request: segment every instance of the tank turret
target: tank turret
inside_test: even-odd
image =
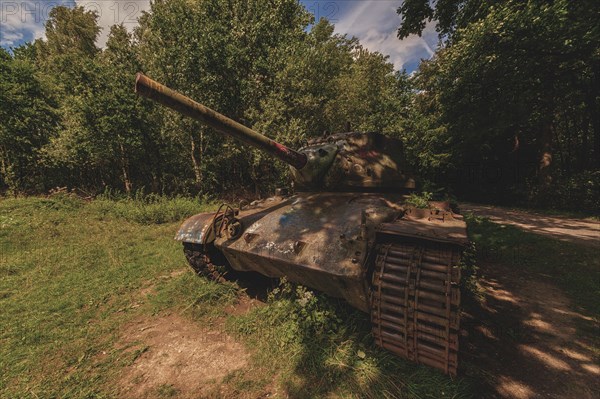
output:
[[[139,73],[137,76],[135,89],[138,94],[158,102],[174,110],[204,123],[219,132],[230,136],[274,156],[291,166],[291,172],[296,188],[307,191],[325,190],[330,191],[358,191],[397,190],[414,188],[415,184],[403,159],[403,150],[401,141],[378,133],[341,133],[310,141],[306,146],[296,151],[265,136]]]

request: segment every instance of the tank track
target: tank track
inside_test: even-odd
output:
[[[224,282],[224,276],[231,271],[223,255],[216,250],[212,245],[207,245],[188,243],[183,242],[184,253],[188,262],[194,271],[199,275],[215,281]]]
[[[372,275],[371,308],[372,332],[377,344],[397,355],[418,363],[439,369],[450,375],[456,375],[458,363],[458,349],[460,290],[458,285],[460,281],[460,270],[458,266],[461,254],[461,246],[424,240],[407,240],[403,237],[393,237],[390,243],[380,244],[375,247],[375,261]]]

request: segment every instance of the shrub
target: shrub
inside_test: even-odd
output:
[[[420,194],[414,193],[410,194],[406,202],[409,205],[411,205],[417,208],[428,208],[429,206],[428,202],[432,199],[433,195],[431,192],[423,192]]]

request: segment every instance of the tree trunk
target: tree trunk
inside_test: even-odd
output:
[[[17,193],[17,188],[14,179],[14,175],[11,171],[10,163],[6,158],[6,152],[4,148],[0,148],[0,184],[4,184],[7,187],[13,190],[15,197]]]
[[[125,151],[124,146],[121,142],[120,144],[121,158],[121,162],[123,177],[123,179],[125,190],[128,195],[131,193],[132,185],[132,184],[129,177],[128,168],[128,162]]]
[[[6,153],[3,148],[0,147],[0,174],[5,183],[6,182],[7,176],[7,168],[4,154]]]
[[[552,147],[553,132],[552,131],[552,123],[547,123],[543,128],[540,140],[540,155],[538,175],[538,181],[540,188],[540,193],[544,196],[549,194],[549,191],[552,180],[551,170],[553,158]]]
[[[202,173],[200,165],[201,165],[201,158],[199,159],[196,153],[196,143],[192,134],[189,135],[190,141],[191,159],[194,172],[196,185],[199,187],[202,181]]]
[[[164,189],[164,184],[162,167],[163,159],[162,161],[161,142],[162,138],[159,136],[155,139],[152,138],[146,129],[142,129],[143,145],[145,153],[150,155],[152,162],[150,163],[151,185],[151,191],[154,193],[163,193]]]

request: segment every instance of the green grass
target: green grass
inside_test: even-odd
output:
[[[217,284],[196,276],[188,269],[179,244],[172,239],[180,221],[189,215],[214,208],[214,204],[185,198],[119,199],[103,198],[88,203],[65,195],[49,198],[0,199],[0,398],[121,398],[114,382],[122,371],[149,348],[142,345],[124,348],[119,345],[123,329],[135,319],[174,312],[204,326],[218,326],[246,345],[251,356],[250,365],[227,376],[221,391],[232,397],[255,397],[269,389],[298,398],[459,398],[476,397],[476,382],[464,378],[450,379],[437,372],[399,359],[373,345],[367,316],[342,302],[284,282],[280,287],[271,293],[266,306],[254,307],[244,315],[230,315],[225,311],[240,297],[241,289],[234,284]],[[516,247],[520,258],[517,267],[549,275],[583,307],[598,315],[598,261],[591,251],[522,232],[510,227],[501,227],[482,219],[469,218],[469,228],[482,256],[505,262],[513,262]],[[155,388],[154,397],[178,397],[177,386],[165,384]]]
[[[121,325],[137,316],[171,306],[162,294],[174,290],[169,284],[190,288],[179,295],[196,296],[198,303],[206,301],[208,310],[216,297],[230,295],[226,287],[193,278],[191,273],[172,279],[160,278],[176,270],[187,270],[179,244],[173,240],[178,223],[143,225],[103,212],[110,204],[105,201],[89,204],[75,198],[61,196],[47,199],[39,198],[4,199],[0,201],[0,360],[0,398],[55,398],[117,397],[108,383],[128,361],[115,347]],[[142,286],[157,285],[156,299],[147,302],[139,293]],[[185,206],[179,213],[194,213],[193,209]],[[98,356],[104,352],[109,356]]]
[[[103,217],[115,217],[142,224],[158,224],[181,221],[187,216],[202,212],[212,210],[218,206],[218,204],[204,199],[195,199],[179,196],[172,198],[163,196],[153,195],[129,197],[113,197],[109,193],[98,198],[92,202],[90,207],[94,212]]]
[[[142,345],[119,349],[120,334],[131,320],[166,313],[176,313],[208,326],[211,320],[224,320],[227,332],[246,344],[252,356],[250,365],[227,376],[225,391],[234,397],[241,395],[249,397],[274,384],[293,397],[394,397],[427,398],[472,396],[467,382],[448,378],[435,371],[408,363],[374,347],[370,336],[367,316],[343,303],[285,283],[271,295],[267,305],[255,308],[245,315],[227,315],[225,309],[236,301],[241,291],[235,284],[216,284],[194,275],[186,265],[179,244],[172,240],[180,219],[213,206],[193,200],[112,200],[107,198],[86,202],[67,196],[48,198],[0,199],[0,398],[119,398],[119,392],[114,383],[123,369],[132,363],[148,349]],[[176,397],[178,393],[174,386],[167,384],[156,388],[155,397]]]

